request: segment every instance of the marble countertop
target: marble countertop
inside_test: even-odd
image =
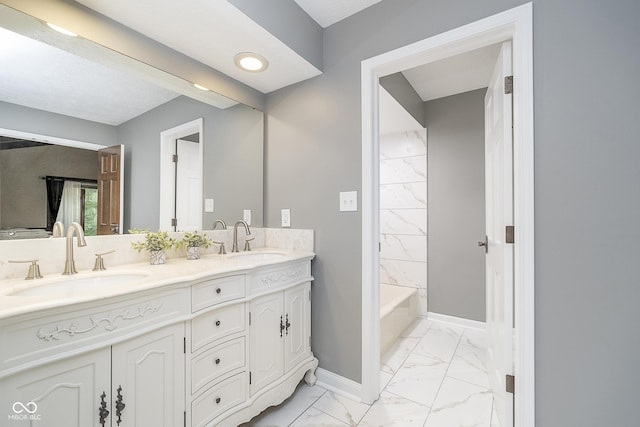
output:
[[[42,279],[33,280],[15,279],[0,280],[0,319],[6,318],[21,314],[86,302],[96,301],[142,291],[164,287],[180,283],[190,283],[210,277],[236,273],[244,273],[266,265],[275,265],[298,260],[311,259],[316,255],[312,252],[297,252],[273,248],[262,248],[246,254],[274,253],[281,254],[275,258],[263,259],[256,257],[244,257],[240,254],[229,254],[225,255],[211,254],[203,255],[199,260],[169,259],[164,265],[151,265],[147,263],[128,264],[115,266],[104,271],[82,271],[75,275],[65,276],[61,274],[49,275]],[[31,296],[11,294],[31,288],[39,287],[61,282],[131,274],[142,276],[131,283],[113,284],[87,287],[86,291],[79,286],[72,291],[61,291],[44,295]]]

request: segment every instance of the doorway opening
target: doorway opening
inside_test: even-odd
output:
[[[514,425],[519,426],[535,426],[534,394],[533,229],[533,155],[532,20],[531,4],[527,4],[364,61],[362,65],[363,146],[362,173],[363,239],[362,338],[362,401],[370,403],[378,398],[380,376],[379,264],[380,206],[379,183],[380,175],[379,154],[379,79],[384,76],[509,40],[513,42],[513,91],[514,95],[513,124],[514,155],[513,222],[518,238],[514,246],[514,320],[515,342],[514,374],[516,378],[514,403],[515,409]]]
[[[204,138],[203,119],[201,118],[161,132],[160,167],[160,219],[159,224],[160,230],[179,231],[193,231],[202,229],[203,217],[203,174]]]

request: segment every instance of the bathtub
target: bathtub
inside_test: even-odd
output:
[[[407,327],[413,323],[418,317],[418,290],[414,288],[408,287],[380,284],[380,342],[381,356],[385,353]]]

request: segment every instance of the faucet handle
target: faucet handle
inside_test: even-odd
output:
[[[107,269],[104,265],[103,255],[107,255],[115,252],[115,250],[95,254],[96,258],[94,266],[93,271],[102,271]]]
[[[32,263],[29,267],[28,273],[24,280],[31,280],[43,278],[40,272],[40,269],[38,263],[39,259],[30,259],[28,260],[9,260],[8,263]]]
[[[218,254],[219,254],[223,255],[227,253],[226,251],[225,244],[224,242],[213,241],[213,240],[211,241],[215,244],[219,244],[220,246],[220,250],[219,248]]]
[[[245,244],[244,251],[251,251],[250,242],[251,241],[252,241],[256,238],[251,238],[249,239],[245,239]]]

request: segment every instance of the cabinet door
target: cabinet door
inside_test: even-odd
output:
[[[110,349],[103,349],[31,369],[0,380],[0,415],[3,420],[0,424],[4,426],[19,426],[36,425],[40,427],[98,427],[101,396],[104,391],[105,409],[110,411]],[[105,425],[111,425],[111,415],[105,415]]]
[[[250,330],[250,366],[251,378],[250,393],[252,394],[279,378],[283,375],[283,341],[284,333],[280,328],[281,322],[284,323],[283,312],[283,299],[282,292],[267,295],[254,299],[250,304],[251,321]]]
[[[111,386],[113,426],[126,427],[175,427],[183,424],[183,414],[185,406],[185,386],[184,323],[162,328],[134,339],[112,346],[112,382]],[[121,411],[119,425],[118,410],[118,402],[120,395],[125,406]]]
[[[292,369],[310,355],[310,327],[311,319],[310,314],[311,310],[310,299],[310,284],[308,283],[288,290],[284,291],[285,317],[286,326],[285,333],[285,346],[284,351],[285,373]]]

